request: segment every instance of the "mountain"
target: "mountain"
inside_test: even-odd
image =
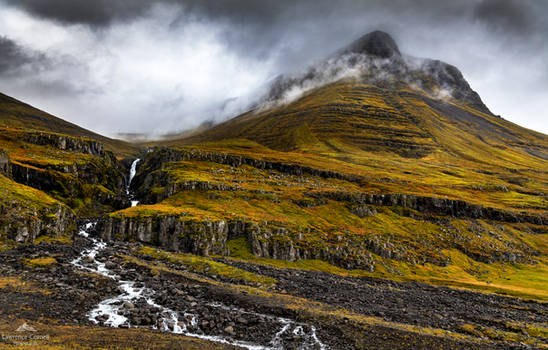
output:
[[[547,136],[523,128],[493,115],[470,87],[457,68],[439,61],[404,58],[392,38],[385,33],[374,32],[364,36],[340,51],[332,58],[295,77],[281,77],[274,84],[265,103],[258,108],[203,132],[178,141],[182,143],[208,142],[234,138],[245,138],[274,149],[287,151],[308,148],[321,148],[333,151],[333,144],[341,143],[346,146],[370,151],[395,153],[405,156],[419,158],[442,152],[468,158],[480,148],[484,150],[482,157],[487,157],[492,147],[502,147],[546,158]],[[299,97],[290,99],[297,91]]]
[[[52,345],[62,348],[80,344],[91,347],[115,346],[130,348],[182,348],[415,349],[521,349],[546,347],[548,314],[548,137],[493,115],[456,67],[436,60],[414,58],[402,53],[390,35],[376,31],[362,37],[300,74],[279,77],[257,108],[218,125],[205,125],[191,132],[136,146],[102,137],[3,95],[0,107],[0,317],[10,317],[10,322],[0,322],[0,331],[9,335],[14,319],[51,335]]]
[[[436,60],[414,58],[401,53],[394,40],[384,32],[373,32],[362,37],[302,73],[277,79],[261,105],[255,109],[198,133],[162,144],[170,147],[157,149],[145,156],[132,186],[144,205],[112,214],[111,228],[125,218],[135,224],[153,212],[161,224],[161,216],[182,215],[189,220],[239,222],[245,229],[234,233],[229,227],[225,243],[201,244],[204,250],[193,248],[195,253],[226,254],[243,248],[231,245],[231,240],[244,236],[253,256],[291,260],[318,259],[340,267],[378,271],[379,266],[390,266],[386,271],[402,271],[392,263],[448,265],[469,272],[468,262],[489,264],[533,261],[546,254],[547,199],[548,136],[519,126],[491,113],[457,68]],[[452,284],[441,274],[435,278]]]

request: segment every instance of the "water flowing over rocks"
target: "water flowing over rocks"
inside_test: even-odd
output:
[[[203,288],[198,285],[191,287],[180,284],[174,289],[165,290],[160,281],[152,279],[150,283],[137,274],[135,270],[123,268],[112,262],[104,262],[97,257],[108,247],[106,243],[90,236],[96,223],[88,223],[80,231],[80,235],[90,240],[92,244],[91,248],[85,249],[71,264],[81,269],[99,274],[117,281],[119,294],[103,300],[88,313],[89,320],[94,323],[114,327],[145,327],[238,346],[249,349],[284,349],[288,346],[300,349],[328,349],[318,338],[315,327],[286,318],[247,310],[211,301],[199,306],[197,297]],[[189,289],[194,292],[189,293],[184,291]],[[169,307],[161,305],[168,303]],[[149,284],[155,288],[148,287]]]
[[[129,177],[128,178],[126,188],[126,194],[131,198],[129,199],[133,199],[133,195],[130,190],[130,187],[133,179],[136,173],[137,166],[140,160],[141,159],[137,158],[132,163],[130,167]],[[131,200],[131,206],[133,207],[135,206],[140,202],[135,200]]]

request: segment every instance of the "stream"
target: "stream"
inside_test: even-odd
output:
[[[120,294],[102,301],[87,314],[89,320],[96,324],[103,324],[107,326],[131,328],[145,327],[226,344],[233,345],[252,350],[275,349],[284,349],[284,336],[289,336],[299,339],[298,349],[328,349],[318,338],[315,327],[289,319],[245,310],[228,306],[218,302],[206,302],[208,307],[225,311],[257,317],[265,319],[279,327],[278,331],[268,341],[268,345],[255,344],[250,342],[237,340],[232,337],[224,335],[202,333],[197,326],[200,321],[196,315],[180,310],[173,310],[155,302],[154,297],[156,293],[153,289],[146,287],[142,282],[125,280],[106,266],[109,264],[98,260],[96,256],[107,248],[107,243],[91,235],[96,222],[90,222],[80,228],[79,235],[91,241],[91,247],[82,251],[78,257],[70,263],[80,269],[101,275],[114,280],[118,283]],[[132,309],[137,304],[145,304],[157,310],[155,326],[140,326],[132,324],[128,315],[128,309]],[[139,158],[132,163],[127,189],[129,195],[129,186],[136,172],[136,168]],[[138,201],[132,201],[132,206],[137,205]],[[123,270],[123,266],[118,266],[118,268]]]

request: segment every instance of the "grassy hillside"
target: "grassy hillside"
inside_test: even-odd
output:
[[[505,165],[514,164],[514,152],[534,157],[525,161],[528,165],[537,158],[547,158],[548,136],[521,127],[505,120],[450,100],[436,100],[415,90],[405,89],[396,90],[366,84],[354,79],[346,79],[313,90],[290,104],[252,111],[196,135],[170,143],[175,144],[226,140],[233,138],[246,138],[276,150],[310,150],[319,153],[348,153],[349,147],[359,150],[396,153],[408,157],[436,156],[439,152],[448,153],[457,157],[482,162],[494,151],[496,156],[507,161]],[[347,147],[336,147],[341,142]]]
[[[112,151],[118,155],[130,155],[136,153],[136,148],[130,144],[124,141],[111,139],[90,131],[40,110],[6,95],[0,93],[0,129],[15,129],[28,131],[32,130],[37,131],[56,133],[77,137],[81,137],[96,140],[104,144],[106,148]]]

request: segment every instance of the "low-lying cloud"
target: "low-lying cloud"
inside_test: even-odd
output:
[[[319,62],[310,66],[303,72],[296,74],[278,76],[272,83],[266,95],[261,98],[258,103],[258,109],[262,110],[278,105],[286,105],[296,100],[314,89],[342,80],[351,80],[387,88],[410,88],[430,96],[431,98],[448,100],[457,98],[459,92],[459,84],[463,84],[461,74],[450,66],[439,61],[427,59],[406,55],[402,56],[380,57],[364,53],[344,53]],[[452,74],[456,74],[457,82]],[[426,82],[435,84],[431,86]]]

